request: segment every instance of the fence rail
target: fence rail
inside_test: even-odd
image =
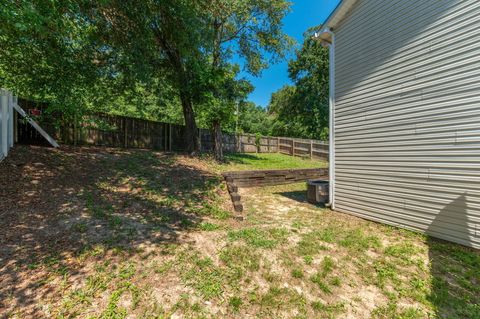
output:
[[[306,139],[279,137],[279,153],[306,158],[328,159],[328,144],[322,141]]]

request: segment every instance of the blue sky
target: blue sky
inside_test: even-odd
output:
[[[297,46],[300,46],[303,41],[303,33],[309,28],[323,23],[324,21],[338,4],[340,0],[291,0],[292,4],[292,11],[288,14],[284,20],[284,25],[283,29],[285,33],[297,40]],[[253,77],[245,72],[240,75],[246,78],[255,86],[255,90],[249,95],[249,100],[266,108],[270,100],[271,93],[275,92],[284,85],[291,83],[288,77],[288,60],[271,66],[264,71],[260,77]],[[289,58],[293,57],[293,51]]]

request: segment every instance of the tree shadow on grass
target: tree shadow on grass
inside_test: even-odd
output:
[[[290,199],[294,200],[301,203],[307,203],[307,192],[306,190],[302,191],[304,190],[300,191],[294,191],[278,192],[274,193],[274,194],[283,196]]]
[[[274,194],[279,195],[298,202],[302,204],[308,203],[307,192],[307,184],[306,186],[307,181],[305,181],[302,185],[300,190],[293,190],[279,191],[274,193]],[[314,204],[310,203],[311,204],[319,208],[326,208],[325,204],[320,203]],[[300,185],[297,187],[300,188]],[[289,185],[284,185],[287,186]]]
[[[47,284],[51,275],[81,276],[86,269],[77,261],[79,257],[100,260],[107,257],[138,255],[148,259],[146,247],[152,248],[181,243],[185,234],[197,225],[207,216],[226,217],[229,213],[217,208],[217,188],[221,181],[219,177],[197,168],[177,161],[174,156],[139,150],[128,151],[94,148],[68,148],[61,151],[37,147],[17,146],[8,158],[0,164],[0,288],[0,317],[6,316],[13,311],[21,310],[23,316],[42,317],[42,312],[38,304],[39,299],[59,299],[59,292]]]
[[[434,305],[437,318],[480,318],[480,251],[442,240],[430,237],[426,240],[429,247],[430,270],[432,281],[431,293],[429,297],[430,302]],[[469,204],[466,194],[462,194],[443,208],[435,217],[427,229],[430,235],[442,237],[448,239],[448,236],[452,236],[451,240],[455,240],[468,244],[479,240],[473,222],[469,220],[467,213]]]

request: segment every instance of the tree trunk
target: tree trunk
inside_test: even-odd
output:
[[[200,143],[198,135],[198,131],[195,119],[192,103],[189,97],[189,95],[184,92],[180,94],[182,107],[185,123],[185,147],[187,152],[191,154],[196,153],[200,151]]]
[[[223,154],[223,145],[221,128],[220,121],[215,121],[213,122],[214,140],[214,151],[215,159],[220,162],[223,162],[224,159]]]
[[[185,149],[190,155],[200,152],[200,144],[193,106],[192,97],[188,89],[190,86],[190,81],[185,68],[182,62],[181,56],[178,52],[178,50],[174,50],[174,52],[167,52],[170,60],[176,71],[176,77],[185,124]],[[163,43],[163,39],[159,38],[165,49],[169,47]]]

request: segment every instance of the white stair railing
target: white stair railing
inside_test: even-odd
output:
[[[13,108],[23,117],[28,121],[30,125],[31,125],[55,148],[59,147],[58,143],[45,131],[41,128],[39,124],[35,122],[32,118],[28,116],[24,110],[19,106],[17,102],[13,103],[12,104]]]
[[[14,109],[23,117],[54,147],[59,147],[58,143],[35,122],[18,104],[18,98],[8,91],[0,88],[0,161],[4,159],[8,154],[9,151],[16,141],[16,136],[14,130]]]

